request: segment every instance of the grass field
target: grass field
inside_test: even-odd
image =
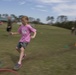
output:
[[[28,45],[26,50],[25,51],[27,55],[26,59],[23,61],[23,65],[21,69],[18,71],[16,71],[20,74],[18,75],[76,75],[76,46],[75,48],[74,44],[76,41],[76,37],[75,35],[71,35],[70,30],[68,30],[61,28],[50,26],[40,25],[36,25],[35,27],[37,30],[37,35],[35,39],[31,40],[30,44]],[[15,49],[16,46],[20,38],[20,35],[17,35],[9,36],[6,31],[6,25],[2,25],[1,27],[0,25],[0,60],[4,63],[4,67],[6,67],[13,68],[13,67],[18,60],[19,55]],[[15,25],[14,23],[12,31],[17,31],[18,25]],[[66,47],[67,46],[69,47]]]

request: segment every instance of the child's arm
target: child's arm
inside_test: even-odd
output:
[[[11,36],[12,35],[20,34],[18,32],[10,32]]]
[[[32,33],[34,34],[31,36],[32,39],[36,37],[36,31]]]
[[[11,35],[21,34],[21,25],[18,29],[18,32],[10,32],[10,36]]]

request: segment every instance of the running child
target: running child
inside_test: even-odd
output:
[[[16,49],[20,54],[19,60],[18,61],[14,67],[14,70],[18,70],[22,65],[22,60],[26,55],[24,52],[24,51],[26,47],[29,43],[31,39],[35,38],[36,34],[36,29],[35,29],[31,26],[30,26],[28,17],[27,16],[23,16],[21,19],[22,23],[23,24],[19,27],[18,32],[11,32],[12,35],[17,34],[21,34],[21,39],[20,39],[18,44],[16,48]],[[30,34],[33,33],[32,35]]]

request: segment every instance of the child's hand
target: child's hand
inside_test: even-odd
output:
[[[15,33],[11,32],[10,31],[10,35],[13,35]]]
[[[18,32],[10,32],[10,35],[14,35],[19,34]]]
[[[36,38],[34,37],[36,36],[31,36],[32,39]]]
[[[36,34],[36,32],[34,32],[34,33],[31,37],[33,40],[35,38]]]

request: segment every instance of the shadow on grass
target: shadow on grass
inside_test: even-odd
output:
[[[4,52],[4,54],[10,56],[11,59],[13,63],[17,63],[19,57],[16,55],[12,53],[6,52]]]

